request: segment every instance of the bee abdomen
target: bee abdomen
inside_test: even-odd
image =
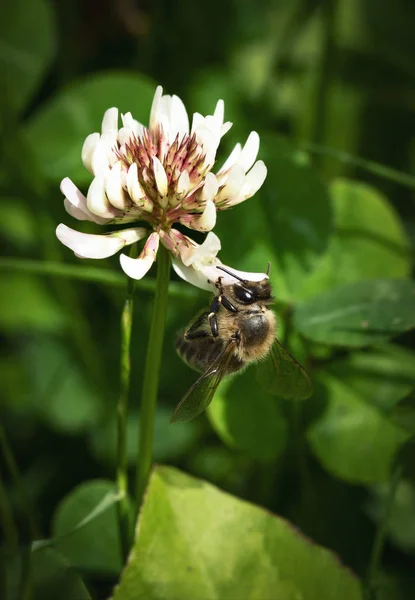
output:
[[[176,336],[176,349],[180,357],[192,368],[198,371],[204,371],[213,362],[220,352],[222,348],[222,342],[215,338],[209,336],[195,340],[187,340],[184,334],[186,330],[180,330]]]

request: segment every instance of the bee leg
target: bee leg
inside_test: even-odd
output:
[[[209,313],[205,312],[200,315],[184,334],[185,339],[190,340],[208,336],[211,334],[203,327],[206,323],[206,319],[208,318]]]
[[[236,313],[238,312],[238,309],[225,297],[227,296],[221,296],[221,303],[224,307],[226,309],[231,312]]]

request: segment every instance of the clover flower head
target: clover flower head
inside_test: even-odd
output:
[[[93,176],[86,198],[68,177],[60,183],[66,211],[76,219],[92,221],[100,225],[130,225],[102,235],[81,233],[61,224],[57,227],[57,237],[80,258],[106,258],[120,251],[123,247],[145,238],[145,244],[138,258],[134,259],[122,253],[120,257],[121,268],[132,278],[141,279],[155,262],[159,243],[163,244],[173,255],[175,269],[183,278],[205,289],[211,289],[209,282],[217,280],[217,254],[221,244],[216,236],[208,236],[201,246],[172,226],[178,223],[193,231],[210,232],[216,224],[217,211],[228,209],[251,197],[261,186],[266,176],[266,167],[262,161],[256,161],[259,145],[259,135],[252,131],[244,146],[237,144],[221,168],[214,174],[212,170],[220,141],[232,124],[224,121],[224,102],[219,100],[212,116],[194,113],[191,126],[186,110],[180,98],[162,94],[162,87],[157,87],[153,101],[148,128],[136,121],[130,113],[122,115],[120,128],[118,108],[111,108],[104,114],[101,133],[92,133],[85,140],[82,151],[82,161]]]

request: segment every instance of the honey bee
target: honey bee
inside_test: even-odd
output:
[[[225,376],[242,370],[250,364],[266,358],[262,366],[261,380],[266,390],[283,398],[303,399],[311,395],[312,389],[311,383],[305,370],[285,349],[276,338],[276,318],[274,313],[269,307],[273,299],[268,266],[266,277],[260,281],[247,281],[221,266],[216,267],[236,279],[236,283],[229,285],[222,285],[223,276],[218,278],[216,285],[217,293],[212,300],[208,311],[202,312],[187,329],[178,332],[176,340],[176,348],[179,355],[189,366],[202,373],[180,401],[172,414],[171,422],[186,422],[196,417],[210,404],[220,383]]]

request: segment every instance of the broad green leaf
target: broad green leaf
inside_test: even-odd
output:
[[[404,348],[390,344],[365,352],[354,352],[331,363],[328,367],[328,371],[353,389],[374,406],[385,413],[391,411],[399,401],[407,396],[415,387],[415,353]]]
[[[65,330],[67,321],[66,316],[59,305],[54,299],[43,282],[31,275],[23,274],[10,274],[6,277],[2,277],[0,281],[0,329],[8,331],[22,331],[26,332],[31,330],[56,331]]]
[[[41,419],[56,430],[68,433],[80,432],[96,424],[99,420],[105,408],[102,400],[96,391],[91,386],[77,364],[62,343],[52,338],[37,338],[36,341],[29,342],[26,352],[26,362],[30,385],[30,396],[28,400],[37,417]]]
[[[332,553],[312,543],[284,520],[248,503],[222,492],[212,485],[167,467],[159,467],[153,472],[138,524],[135,543],[129,560],[114,594],[113,600],[163,600],[167,598],[185,600],[263,600],[361,600],[362,596],[358,580],[338,560]]]
[[[304,283],[301,293],[302,298],[310,297],[317,293],[346,283],[365,279],[394,277],[399,278],[409,276],[411,267],[409,244],[404,228],[394,208],[382,194],[375,189],[365,184],[340,178],[334,182],[331,187],[335,221],[335,230],[327,250],[319,263],[318,267]]]
[[[409,280],[377,279],[370,281],[363,281],[344,285],[318,295],[298,305],[294,313],[294,324],[300,333],[310,340],[333,345],[357,347],[378,343],[415,327],[415,283]]]
[[[86,587],[79,576],[70,566],[68,562],[62,554],[50,548],[46,548],[31,554],[31,569],[33,592],[32,600],[91,600],[91,597]]]
[[[252,457],[265,461],[274,460],[284,451],[287,437],[287,423],[278,406],[277,400],[262,392],[255,380],[252,370],[224,381],[220,387],[208,409],[209,420],[217,433],[227,445],[246,451]]]
[[[53,57],[55,46],[55,32],[52,5],[45,0],[11,0],[0,3],[0,86],[11,108],[17,111],[24,109],[31,97],[38,87]]]
[[[81,151],[85,138],[91,133],[101,131],[101,124],[104,113],[109,107],[116,106],[122,113],[131,112],[134,118],[147,125],[155,86],[149,79],[136,73],[111,71],[82,79],[61,90],[29,120],[26,130],[27,140],[36,156],[45,177],[53,181],[58,181],[67,176],[73,179],[78,186],[91,182],[91,175],[81,162]]]
[[[104,480],[92,480],[79,485],[63,499],[54,516],[53,521],[52,537],[56,539],[56,547],[68,560],[73,567],[90,572],[117,574],[121,571],[121,556],[117,522],[116,507],[113,503],[106,511],[101,513],[81,528],[77,529],[79,525],[103,500],[109,494],[114,493],[115,488],[112,482]]]
[[[327,403],[324,411],[312,424],[308,432],[308,439],[312,449],[323,466],[333,475],[350,482],[367,484],[387,481],[390,476],[390,470],[399,449],[409,437],[408,433],[391,422],[368,403],[354,390],[332,376],[322,375],[320,379],[326,389]]]
[[[328,190],[314,169],[305,161],[303,156],[297,152],[283,139],[277,136],[266,135],[261,137],[261,157],[268,166],[268,176],[258,196],[249,202],[260,202],[264,214],[266,230],[272,240],[272,246],[277,261],[272,266],[272,270],[282,271],[285,279],[288,299],[296,298],[305,278],[315,269],[319,258],[326,251],[332,228],[332,207]],[[278,288],[274,291],[278,299],[285,299]]]

